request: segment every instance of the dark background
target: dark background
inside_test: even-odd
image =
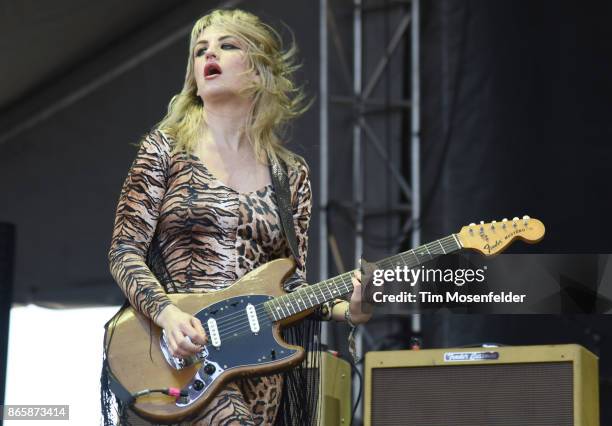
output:
[[[424,228],[434,237],[440,228],[446,233],[463,223],[492,218],[527,214],[541,219],[547,227],[546,239],[531,249],[543,252],[610,252],[610,231],[604,226],[612,210],[611,199],[607,197],[611,126],[608,114],[612,92],[610,76],[612,57],[609,20],[612,10],[609,2],[528,1],[477,1],[445,2],[425,2],[423,29],[423,147],[425,195]]]
[[[544,240],[535,246],[513,245],[511,252],[610,253],[612,199],[609,192],[612,80],[612,5],[605,1],[430,0],[421,4],[422,222],[423,242],[455,232],[466,223],[526,215],[542,219],[548,231]],[[66,0],[45,4],[13,0],[0,3],[0,45],[3,51],[0,84],[0,222],[15,224],[14,272],[2,272],[4,288],[12,284],[13,303],[37,303],[49,306],[120,304],[122,295],[109,273],[106,257],[119,190],[136,151],[135,143],[164,115],[168,101],[182,86],[191,22],[218,3],[201,1],[86,2]],[[424,315],[422,335],[426,348],[496,341],[507,344],[580,343],[600,356],[602,424],[612,424],[612,413],[604,402],[612,398],[612,326],[609,315],[524,316]],[[344,264],[352,268],[353,211],[349,204],[352,185],[349,163],[351,111],[334,106],[330,112],[330,199],[343,208],[330,207],[330,229],[339,241]],[[298,78],[315,98],[319,82],[318,2],[271,1],[233,2],[270,22],[288,36],[283,23],[293,30],[304,62]],[[393,208],[403,200],[387,170],[378,162],[363,166],[367,181],[367,202],[389,214],[367,217],[364,257],[376,259],[389,254],[396,243],[409,248],[398,227],[407,214]],[[290,146],[305,156],[311,167],[315,200],[309,255],[309,278],[318,281],[318,169],[318,102],[294,125]],[[397,165],[409,176],[408,113],[390,114],[371,119]],[[398,17],[370,14],[365,17],[364,67],[370,73],[387,42]],[[409,93],[408,43],[402,43],[374,94],[387,100]],[[405,347],[411,335],[407,318],[377,318],[367,327],[375,338],[370,347]],[[353,53],[350,40],[351,12],[348,1],[333,3],[349,64]],[[330,56],[330,92],[346,94],[350,85],[342,85],[338,57]],[[332,332],[332,342],[344,350],[345,329],[341,325]],[[396,2],[368,1],[364,4],[398,7]],[[330,258],[332,275],[339,271]],[[3,306],[12,302],[4,297]]]

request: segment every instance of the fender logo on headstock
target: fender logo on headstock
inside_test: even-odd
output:
[[[502,242],[501,240],[496,240],[496,241],[493,245],[487,244],[486,243],[483,247],[483,250],[486,250],[488,254],[489,254],[499,246],[503,243]]]

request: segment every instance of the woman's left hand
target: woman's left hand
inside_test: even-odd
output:
[[[366,322],[372,317],[372,307],[367,301],[363,300],[363,295],[361,277],[361,270],[356,270],[352,278],[352,283],[354,287],[353,293],[352,293],[349,306],[351,322],[355,324],[361,324]],[[371,283],[365,283],[366,286]]]

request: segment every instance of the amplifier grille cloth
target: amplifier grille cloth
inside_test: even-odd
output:
[[[573,426],[573,366],[571,362],[535,363],[387,368],[373,368],[372,373],[372,386],[371,413],[372,425],[431,426],[462,425],[511,426]]]

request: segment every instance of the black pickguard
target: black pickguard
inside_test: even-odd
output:
[[[277,342],[272,333],[272,321],[264,310],[260,309],[259,319],[260,329],[256,335],[250,331],[245,307],[250,303],[256,307],[273,298],[266,295],[251,295],[231,298],[207,307],[194,315],[204,324],[205,331],[210,335],[207,324],[208,318],[216,318],[221,336],[221,346],[217,349],[210,342],[207,346],[208,352],[207,360],[216,362],[226,371],[234,367],[257,366],[293,356],[296,351],[283,347]],[[233,323],[224,326],[224,322],[228,322],[228,316]],[[243,332],[238,336],[233,335],[238,331]]]
[[[265,295],[246,295],[232,298],[210,305],[193,315],[201,321],[209,337],[209,342],[202,354],[205,358],[196,374],[183,389],[186,396],[177,399],[177,406],[185,407],[192,404],[208,391],[211,385],[221,378],[227,372],[240,367],[257,367],[291,357],[298,351],[280,346],[272,332],[272,321],[268,316],[262,304],[273,297]],[[246,308],[249,303],[258,308],[258,320],[260,328],[256,334],[250,329]],[[208,322],[210,318],[214,318],[217,322],[219,329],[221,343],[219,347],[213,346]]]

